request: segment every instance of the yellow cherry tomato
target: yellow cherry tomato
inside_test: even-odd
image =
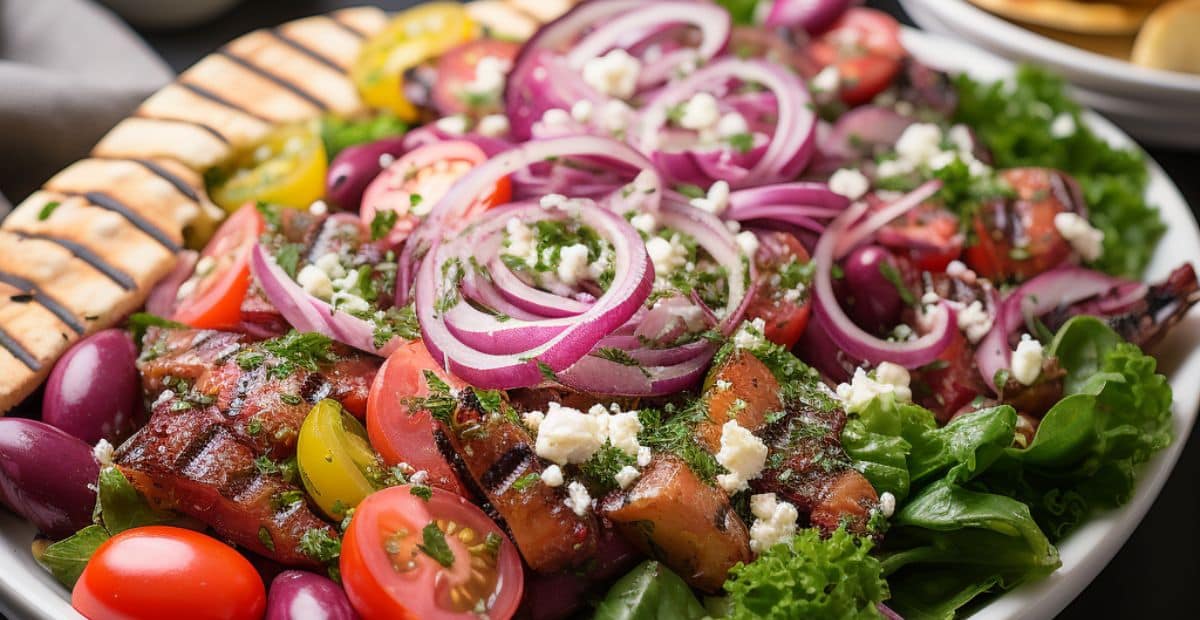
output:
[[[263,202],[295,208],[306,208],[323,196],[327,165],[325,149],[316,126],[310,123],[282,127],[269,134],[261,141],[236,154],[228,163],[214,170],[210,177],[210,195],[215,203],[232,213],[247,202]]]
[[[403,78],[406,71],[478,36],[478,27],[461,4],[448,2],[436,2],[421,5],[400,13],[381,31],[370,38],[363,46],[355,63],[351,69],[351,76],[365,103],[372,107],[389,110],[407,122],[418,119],[418,110],[406,97],[403,91]]]
[[[339,402],[327,399],[316,404],[305,419],[301,427],[297,442],[297,462],[302,482],[309,495],[326,515],[334,519],[343,519],[346,510],[355,506],[376,490],[367,474],[371,469],[378,466],[379,460],[369,444],[366,431],[356,419],[344,412]]]

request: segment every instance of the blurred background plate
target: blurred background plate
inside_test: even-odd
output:
[[[1150,69],[1064,43],[989,13],[964,0],[899,0],[914,21],[925,30],[964,40],[1010,60],[1031,62],[1055,70],[1076,86],[1078,100],[1107,116],[1133,136],[1147,143],[1172,147],[1200,148],[1200,76]]]

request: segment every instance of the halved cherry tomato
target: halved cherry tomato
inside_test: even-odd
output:
[[[397,214],[396,221],[386,239],[390,244],[398,244],[406,238],[420,220],[447,192],[451,186],[473,168],[486,160],[488,156],[477,146],[467,141],[446,141],[424,145],[408,153],[380,173],[368,186],[364,192],[360,212],[364,224],[369,228],[380,211],[391,211]],[[508,201],[511,196],[511,184],[506,176],[488,194],[481,196],[475,207],[463,216],[468,220],[474,213]]]
[[[808,45],[807,54],[823,68],[832,65],[837,68],[840,80],[840,97],[847,105],[856,105],[868,102],[888,87],[899,71],[906,52],[899,38],[900,30],[898,22],[887,14],[876,10],[856,7],[849,10],[823,34]]]
[[[345,591],[355,610],[366,619],[416,619],[427,620],[474,619],[484,616],[498,620],[512,618],[523,594],[523,570],[517,549],[494,522],[467,500],[437,488],[427,501],[413,494],[411,486],[404,485],[381,490],[360,503],[344,536],[339,563]],[[443,539],[448,550],[439,543]]]
[[[988,389],[983,383],[974,361],[974,350],[960,330],[954,330],[954,336],[949,346],[933,362],[913,371],[914,400],[932,411],[939,422],[944,424],[958,411]]]
[[[434,422],[428,410],[412,411],[409,406],[411,400],[427,396],[431,393],[424,374],[427,370],[455,389],[466,385],[440,367],[420,341],[413,341],[402,345],[387,359],[377,374],[368,398],[366,419],[368,434],[372,445],[388,465],[407,463],[415,469],[429,473],[429,484],[464,496],[466,492],[453,469],[439,450],[434,439]]]
[[[1046,271],[1068,259],[1073,249],[1058,231],[1054,223],[1057,214],[1077,209],[1078,205],[1071,204],[1078,198],[1067,185],[1074,181],[1064,180],[1059,172],[1042,168],[1007,169],[1000,174],[1017,192],[1017,198],[1012,200],[999,199],[985,204],[973,223],[975,243],[966,250],[966,263],[978,274],[998,283],[1024,280]]]
[[[370,38],[363,46],[355,63],[351,68],[350,75],[365,103],[373,107],[389,110],[406,121],[415,121],[419,114],[417,107],[405,96],[402,83],[404,73],[460,44],[476,37],[479,29],[461,4],[448,2],[433,2],[401,12],[382,30]]]
[[[261,141],[242,150],[224,165],[217,169],[219,181],[210,191],[213,202],[232,212],[247,202],[263,202],[294,208],[305,209],[324,195],[327,160],[324,145],[314,123],[285,126],[272,132]]]
[[[806,290],[799,299],[789,300],[786,296],[786,291],[771,283],[772,276],[778,274],[780,269],[792,262],[803,264],[811,260],[803,244],[793,235],[783,232],[770,232],[783,251],[757,262],[761,283],[747,310],[747,319],[762,318],[765,324],[764,335],[770,341],[790,349],[800,338],[808,324],[811,297]],[[759,256],[765,256],[766,252],[760,252]]]
[[[961,256],[965,239],[959,230],[959,218],[949,211],[935,204],[928,203],[921,205],[884,227],[878,235],[879,242],[892,250],[895,254],[919,270],[934,272],[943,272],[949,263]],[[871,196],[868,201],[879,200]]]
[[[521,47],[518,43],[490,39],[481,39],[461,45],[439,57],[436,66],[437,81],[432,92],[433,102],[441,115],[469,114],[477,116],[501,112],[500,99],[503,81],[498,92],[481,94],[468,92],[466,86],[476,80],[478,64],[485,58],[492,58],[510,67]]]
[[[258,573],[248,560],[228,545],[198,532],[174,527],[154,526],[125,530],[101,545],[91,557],[72,592],[72,607],[91,620],[257,620],[263,616],[266,605],[265,587]]]
[[[249,256],[265,225],[262,217],[253,204],[247,204],[230,216],[221,226],[205,248],[197,264],[197,272],[180,287],[182,295],[171,318],[176,321],[193,327],[207,329],[234,329],[241,320],[241,305],[250,285]]]
[[[352,508],[376,490],[366,473],[370,467],[378,467],[378,460],[369,443],[366,431],[354,417],[345,412],[337,401],[326,399],[317,403],[302,423],[297,440],[297,462],[302,482],[309,495],[326,515],[334,519],[344,518],[346,509]]]

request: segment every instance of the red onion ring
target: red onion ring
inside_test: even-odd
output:
[[[789,27],[799,27],[811,34],[820,33],[828,28],[850,8],[855,0],[774,0],[763,23],[768,28]]]

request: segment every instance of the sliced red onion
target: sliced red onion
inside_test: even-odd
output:
[[[899,114],[893,109],[879,106],[867,105],[852,109],[839,117],[825,138],[819,142],[819,149],[824,157],[841,161],[856,159],[865,149],[869,155],[871,149],[877,146],[893,147],[907,128],[917,122],[916,118]]]
[[[1131,283],[1102,273],[1075,266],[1065,266],[1039,275],[1027,281],[1007,295],[997,309],[992,329],[979,344],[975,354],[976,365],[988,387],[995,391],[994,377],[998,370],[1009,368],[1011,357],[1010,338],[1019,327],[1031,319],[1039,317],[1060,307],[1067,306],[1118,290],[1126,290]]]
[[[811,34],[823,32],[841,17],[855,0],[774,0],[763,22],[765,27],[799,27]]]
[[[579,301],[568,297],[545,292],[528,285],[515,274],[500,260],[494,259],[488,265],[491,276],[501,294],[515,306],[532,313],[546,317],[564,317],[582,314],[593,304]]]
[[[721,216],[727,220],[760,224],[769,222],[786,224],[819,233],[825,230],[825,222],[837,216],[850,204],[846,197],[831,191],[825,183],[800,182],[765,186],[740,190],[731,194],[728,208]]]
[[[256,244],[251,255],[251,271],[268,299],[292,327],[300,331],[320,333],[349,346],[366,352],[386,357],[401,343],[400,337],[395,337],[381,347],[376,347],[374,341],[374,328],[370,322],[336,309],[329,304],[308,294],[280,267],[261,244]]]
[[[458,135],[446,132],[438,128],[436,124],[431,123],[410,131],[404,136],[403,143],[406,152],[414,150],[418,147],[440,142],[460,140],[470,142],[480,148],[487,156],[491,157],[512,147],[513,143],[506,140],[481,135],[477,133],[470,133]]]
[[[586,356],[565,371],[557,374],[558,382],[577,390],[597,394],[635,396],[650,396],[676,393],[693,387],[699,383],[708,368],[711,357],[711,352],[676,365],[657,367],[626,366],[591,355]]]
[[[633,143],[643,152],[660,161],[664,159],[687,177],[671,176],[676,181],[708,185],[722,178],[710,176],[696,165],[694,170],[679,167],[677,153],[691,149],[664,150],[660,143],[667,120],[668,109],[687,100],[696,93],[707,91],[725,95],[731,82],[760,84],[772,92],[777,100],[778,116],[770,141],[751,165],[735,178],[726,178],[732,185],[743,187],[791,180],[801,171],[811,158],[814,146],[816,116],[810,108],[811,99],[804,83],[799,77],[783,68],[764,61],[723,58],[714,61],[682,80],[668,85],[646,105],[642,113],[639,133],[633,139]]]
[[[173,315],[178,301],[178,295],[181,285],[192,276],[199,257],[198,253],[192,250],[185,250],[179,253],[175,267],[161,280],[154,287],[149,293],[146,303],[147,312],[162,317],[169,317]]]
[[[814,313],[826,328],[827,334],[847,355],[865,360],[873,365],[886,361],[913,369],[934,361],[951,343],[957,329],[953,309],[944,302],[935,311],[928,333],[914,340],[903,342],[886,341],[866,332],[856,325],[845,313],[834,294],[831,274],[837,248],[845,246],[844,239],[859,228],[848,230],[867,210],[867,203],[855,203],[833,221],[816,245],[812,261],[817,265],[814,281]],[[907,196],[898,202],[908,200]]]
[[[658,220],[662,226],[690,235],[705,252],[718,264],[726,268],[727,276],[728,296],[725,308],[712,309],[721,320],[722,330],[727,332],[738,325],[752,296],[751,285],[756,279],[756,270],[752,256],[746,264],[747,268],[743,269],[742,253],[732,234],[722,221],[711,213],[695,208],[672,199],[663,200]]]
[[[873,235],[896,218],[919,206],[939,191],[942,186],[941,181],[931,180],[897,200],[870,214],[862,223],[858,224],[841,236],[833,254],[836,261],[845,256],[859,244]]]

